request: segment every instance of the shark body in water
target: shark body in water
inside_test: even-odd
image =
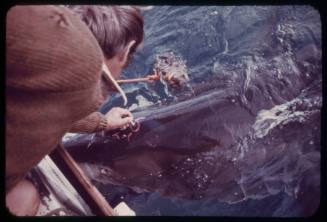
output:
[[[252,71],[251,76],[242,70],[232,70],[241,72],[234,81],[219,79],[209,81],[208,85],[217,84],[212,90],[201,92],[203,86],[195,87],[192,97],[164,107],[148,107],[133,113],[135,119],[140,119],[141,128],[128,139],[118,140],[110,134],[79,135],[65,142],[65,146],[90,178],[103,184],[111,184],[127,186],[139,193],[146,192],[158,192],[164,195],[192,199],[215,197],[221,201],[229,203],[236,203],[250,198],[257,199],[283,192],[300,199],[306,204],[315,202],[309,208],[318,204],[319,200],[309,200],[308,191],[319,196],[320,182],[320,110],[322,105],[321,88],[321,72],[320,68],[309,70],[298,64],[296,70],[282,73],[283,77],[279,79],[268,67],[270,62],[266,62]],[[310,60],[314,54],[309,53],[307,49],[300,54],[302,60]],[[305,75],[309,71],[310,77]]]

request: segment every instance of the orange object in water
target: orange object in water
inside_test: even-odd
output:
[[[117,83],[131,83],[143,81],[153,81],[160,80],[160,75],[158,74],[152,74],[154,75],[149,75],[145,77],[141,78],[127,79],[117,80]]]
[[[175,88],[179,88],[185,83],[189,80],[187,72],[187,68],[186,63],[182,58],[177,56],[172,52],[166,52],[156,56],[155,63],[153,69],[153,74],[147,76],[142,78],[128,79],[121,80],[117,80],[117,83],[131,83],[143,81],[155,81],[160,80],[166,84],[170,86]]]

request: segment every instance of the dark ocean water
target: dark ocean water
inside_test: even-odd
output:
[[[124,78],[140,77],[150,73],[156,55],[163,52],[172,52],[186,60],[190,80],[188,85],[181,90],[174,90],[160,82],[151,84],[143,83],[123,85],[129,100],[128,107],[138,119],[142,117],[141,130],[131,137],[131,141],[115,141],[108,136],[95,135],[78,137],[80,142],[77,146],[74,141],[65,144],[109,202],[114,205],[123,200],[139,215],[200,215],[223,216],[307,216],[313,214],[319,205],[320,193],[320,112],[322,105],[321,24],[318,11],[309,6],[240,6],[236,7],[226,6],[157,6],[144,13],[145,23],[145,36],[144,47],[138,51],[133,62],[123,73]],[[121,106],[122,101],[119,95],[114,95],[102,109],[103,113],[116,105]]]

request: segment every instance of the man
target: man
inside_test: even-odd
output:
[[[6,182],[6,205],[13,214],[22,216],[27,215],[35,215],[39,204],[38,193],[33,185],[24,178],[25,174],[35,166],[43,157],[51,152],[61,140],[62,136],[71,128],[73,123],[85,117],[98,108],[103,101],[101,94],[101,76],[104,59],[102,52],[95,38],[86,25],[69,10],[65,8],[52,6],[15,6],[8,11],[6,19]]]
[[[91,31],[97,40],[103,52],[105,58],[105,62],[113,78],[111,78],[112,87],[102,91],[105,93],[110,90],[113,90],[117,84],[114,79],[118,79],[122,71],[128,64],[131,60],[133,55],[138,47],[143,41],[144,34],[143,27],[143,18],[138,8],[131,6],[112,6],[90,5],[72,5],[67,7],[70,9],[84,21]],[[116,107],[109,111],[106,115],[96,112],[93,113],[87,117],[75,123],[70,131],[70,132],[89,133],[105,130],[109,130],[126,127],[131,120],[132,115],[128,110]],[[105,98],[108,95],[104,94]]]

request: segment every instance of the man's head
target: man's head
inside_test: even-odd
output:
[[[118,78],[123,68],[125,68],[135,52],[137,48],[143,41],[144,34],[143,27],[143,18],[138,8],[131,6],[111,6],[89,5],[70,5],[69,8],[78,15],[87,25],[94,35],[103,51],[107,64],[114,78]]]

